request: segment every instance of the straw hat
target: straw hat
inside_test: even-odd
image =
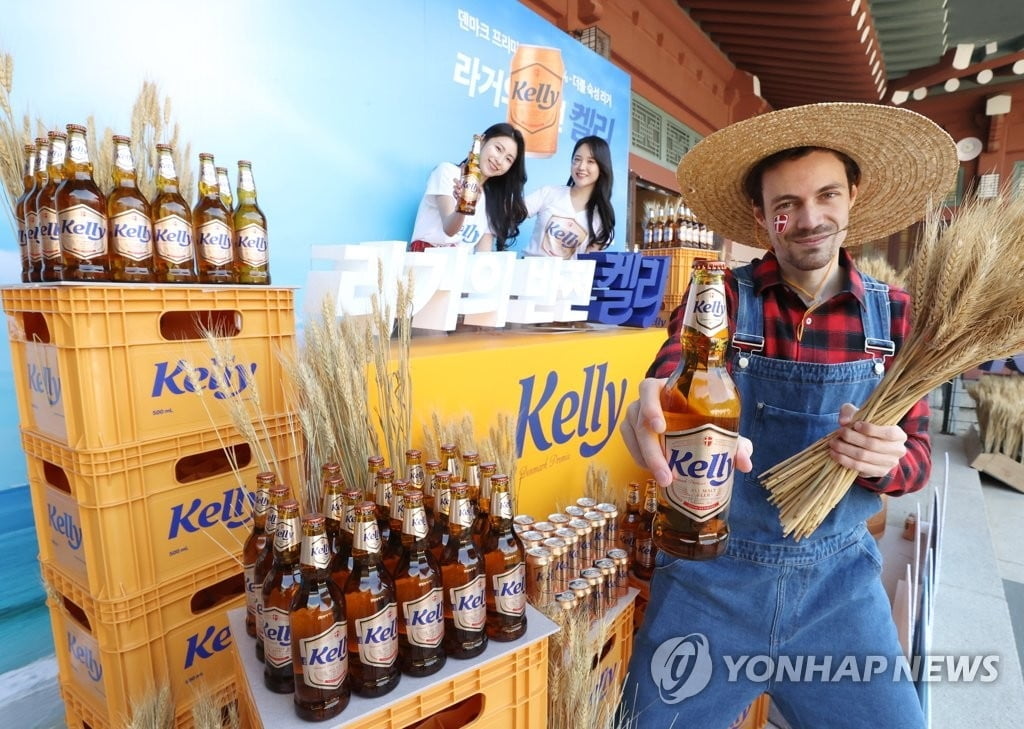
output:
[[[788,148],[807,146],[822,147],[843,152],[859,164],[861,175],[856,204],[851,211],[845,246],[853,246],[888,236],[925,217],[930,205],[936,205],[953,189],[958,163],[955,145],[949,135],[928,118],[906,109],[864,103],[823,103],[776,110],[731,125],[705,138],[683,157],[676,172],[682,196],[695,215],[717,233],[735,241],[768,248],[767,235],[755,235],[756,224],[743,182],[752,167],[765,157]]]

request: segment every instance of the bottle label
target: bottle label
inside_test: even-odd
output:
[[[274,541],[273,546],[276,551],[283,552],[293,548],[299,543],[299,517],[295,516],[277,520],[274,535]]]
[[[204,161],[201,167],[201,182],[211,188],[215,188],[218,186],[215,168],[213,164]]]
[[[320,533],[303,539],[301,549],[300,560],[303,565],[310,565],[319,570],[324,570],[328,567],[331,557],[331,553],[329,543],[326,534]]]
[[[263,226],[256,224],[250,224],[239,229],[235,235],[240,260],[246,265],[256,267],[266,265],[268,261],[268,238],[266,230]]]
[[[448,516],[450,513],[450,490],[446,488],[441,488],[436,495],[437,507],[442,515]]]
[[[381,549],[381,538],[378,524],[372,519],[361,524],[354,535],[354,548],[363,550],[370,553],[379,552]]]
[[[265,662],[272,667],[281,668],[291,663],[291,632],[288,611],[275,607],[264,607],[262,614]]]
[[[73,135],[68,141],[67,154],[71,162],[78,164],[88,164],[89,161],[86,142],[84,138],[78,135]]]
[[[60,233],[59,220],[56,209],[49,207],[39,209],[38,219],[39,227],[38,232],[43,258],[49,261],[61,261]]]
[[[486,604],[485,597],[486,581],[484,575],[478,575],[474,580],[460,587],[451,588],[449,592],[452,605],[452,614],[455,627],[460,630],[471,631],[478,631],[483,629],[486,619]]]
[[[255,562],[243,564],[243,569],[246,594],[246,608],[247,616],[255,618],[257,612],[256,589],[254,577],[255,569]]]
[[[151,220],[138,210],[127,210],[116,215],[110,219],[111,235],[114,251],[124,257],[134,261],[141,261],[151,256],[153,252]]]
[[[104,255],[107,251],[107,223],[106,216],[86,205],[81,204],[59,211],[60,233],[60,243],[62,250],[82,259],[89,259]]]
[[[35,211],[28,211],[25,215],[25,231],[31,262],[36,263],[42,260],[42,248],[39,233],[38,216]]]
[[[393,665],[398,656],[397,603],[391,602],[373,616],[356,619],[355,623],[358,642],[360,661],[365,665],[387,668]]]
[[[164,152],[159,155],[158,166],[158,176],[174,182],[177,178],[172,155],[168,152]]]
[[[208,220],[198,228],[198,243],[201,257],[211,265],[222,267],[229,265],[233,260],[233,254],[231,230],[226,223],[220,220]]]
[[[690,287],[693,291],[692,298],[688,300],[684,325],[700,332],[709,337],[713,337],[727,327],[726,302],[723,287],[719,284],[708,285],[695,283]]]
[[[269,502],[267,507],[265,529],[266,533],[272,537],[276,535],[277,513],[277,508],[269,505]]]
[[[157,252],[165,260],[177,264],[182,264],[191,260],[194,256],[192,226],[180,216],[174,215],[169,215],[156,221],[154,225],[154,234]]]
[[[350,534],[354,534],[355,524],[355,502],[345,504],[344,511],[343,529]]]
[[[424,470],[421,464],[414,464],[408,468],[408,479],[411,484],[417,488],[423,489],[425,483]]]
[[[649,535],[641,538],[638,537],[635,542],[635,561],[639,564],[646,567],[654,567],[654,562],[655,550],[653,540]]]
[[[412,535],[415,540],[426,538],[429,532],[429,527],[424,509],[421,507],[410,511],[409,518],[404,521],[406,525],[403,530]]]
[[[49,168],[62,168],[66,158],[66,153],[67,145],[65,141],[56,137],[52,142],[50,153],[50,161]]]
[[[254,516],[259,517],[266,517],[269,510],[269,491],[265,488],[257,488],[254,496],[253,507]]]
[[[452,514],[451,517],[454,523],[464,528],[471,528],[475,519],[474,509],[469,499],[460,499],[456,505],[456,513]]]
[[[729,506],[734,474],[734,459],[738,438],[738,434],[711,424],[706,424],[695,428],[665,434],[666,457],[673,476],[673,481],[665,490],[665,496],[675,509],[694,521],[704,522],[721,513]]]
[[[124,144],[118,144],[115,153],[115,168],[131,174],[135,172],[131,151],[128,145]]]
[[[502,519],[511,519],[513,515],[512,511],[511,496],[506,492],[497,492],[493,495],[493,499],[496,503],[492,505],[492,516],[496,516]]]
[[[347,626],[346,622],[336,622],[320,634],[307,638],[300,638],[298,642],[304,683],[310,687],[327,690],[339,689],[348,673]]]
[[[461,199],[464,203],[473,204],[479,199],[482,188],[478,172],[468,172],[462,176],[462,186]]]
[[[237,187],[239,191],[255,192],[255,186],[251,170],[246,167],[240,167]]]
[[[337,493],[325,492],[324,499],[323,510],[325,515],[334,520],[341,522],[345,520],[345,505],[341,494]]]
[[[525,566],[522,562],[503,573],[492,576],[492,586],[495,596],[495,608],[498,613],[516,617],[522,616],[525,612],[526,599],[525,582]]]
[[[424,648],[436,648],[441,644],[444,634],[443,605],[443,592],[441,588],[434,588],[421,597],[402,604],[403,617],[406,627],[406,632],[409,642],[413,645]]]

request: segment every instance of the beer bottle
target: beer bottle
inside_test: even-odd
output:
[[[489,528],[490,524],[489,512],[491,497],[491,478],[497,471],[497,464],[491,462],[481,463],[479,467],[480,481],[479,495],[477,501],[477,509],[472,532],[474,541],[478,547],[482,549],[483,539]]]
[[[665,223],[665,213],[664,206],[658,206],[657,211],[657,217],[656,217],[653,237],[655,247],[658,248],[662,247]]]
[[[365,500],[375,500],[377,485],[377,474],[381,468],[383,468],[385,464],[384,458],[379,455],[372,455],[367,458],[368,473],[366,486],[363,490],[363,495]]]
[[[489,638],[498,641],[511,641],[520,637],[526,632],[527,620],[525,612],[526,598],[525,582],[526,576],[524,547],[512,530],[513,513],[507,475],[495,474],[491,480],[490,526],[484,537],[482,553],[487,580],[486,603],[486,631]]]
[[[346,487],[341,493],[342,509],[341,527],[339,535],[337,552],[333,555],[330,567],[331,578],[343,592],[352,568],[352,548],[356,505],[364,500],[361,490],[357,488]]]
[[[402,534],[405,506],[404,497],[409,488],[409,482],[404,479],[396,479],[392,485],[391,497],[389,509],[389,518],[387,539],[383,540],[382,551],[382,562],[392,577],[402,553]]]
[[[677,247],[677,237],[678,229],[676,225],[676,218],[674,210],[674,204],[670,201],[666,207],[666,212],[665,221],[663,229],[662,242],[663,247]]]
[[[48,134],[49,148],[49,160],[47,170],[47,183],[37,198],[38,233],[42,255],[41,277],[43,281],[52,282],[63,280],[63,263],[60,242],[60,229],[55,192],[63,180],[67,141],[65,132],[51,131]]]
[[[469,488],[469,496],[470,502],[474,516],[478,513],[479,506],[480,484],[480,463],[479,454],[474,451],[467,451],[462,454],[462,480],[468,484]]]
[[[445,652],[450,656],[461,659],[475,657],[486,649],[488,638],[486,627],[486,574],[482,558],[472,539],[471,530],[474,516],[469,499],[469,486],[464,482],[452,483],[448,537],[440,562],[444,591],[445,636],[444,641]]]
[[[268,234],[266,218],[257,203],[256,190],[249,161],[242,160],[238,161],[238,180],[236,192],[238,197],[238,203],[233,213],[234,242],[238,264],[238,282],[245,284],[270,285]]]
[[[154,257],[153,229],[149,203],[138,189],[130,137],[115,135],[113,139],[114,145],[114,162],[113,171],[114,187],[107,199],[107,212],[109,220],[109,242],[113,280],[120,282],[147,282],[153,280]]]
[[[654,232],[656,225],[656,212],[653,205],[647,204],[646,209],[647,218],[644,228],[643,240],[644,242],[644,249],[649,249],[654,248]]]
[[[740,410],[739,396],[726,369],[726,356],[729,340],[724,277],[727,266],[724,262],[704,260],[694,265],[681,339],[682,351],[680,361],[661,393],[661,403],[666,422],[665,441],[666,458],[670,464],[692,464],[688,468],[674,467],[672,484],[659,492],[659,507],[654,529],[654,540],[657,548],[679,557],[698,560],[717,557],[725,551],[729,531],[727,519],[732,487]]]
[[[25,220],[25,202],[35,191],[35,177],[36,149],[34,145],[26,144],[23,148],[24,157],[23,180],[23,193],[16,199],[15,208],[18,230],[19,246],[22,267],[21,282],[30,282],[32,265],[29,254],[28,237]]]
[[[655,479],[647,479],[643,509],[641,513],[641,520],[637,528],[634,546],[634,558],[632,568],[633,574],[638,578],[645,581],[649,581],[654,573],[656,548],[653,539],[653,524],[658,512],[658,487]]]
[[[179,191],[178,180],[174,164],[172,146],[164,144],[157,144],[158,159],[157,176],[157,192],[151,204],[151,211],[154,227],[155,254],[155,281],[163,283],[193,283],[197,282],[195,248],[193,239],[192,216],[191,210]]]
[[[90,161],[86,141],[86,127],[75,124],[67,124],[68,144],[64,168],[64,179],[57,190],[56,199],[60,229],[60,238],[65,280],[82,281],[104,281],[110,279],[110,266],[108,250],[106,199],[93,179],[93,167]]]
[[[274,554],[273,564],[262,585],[263,603],[262,621],[265,657],[264,684],[271,691],[277,693],[290,693],[294,691],[291,638],[289,615],[293,598],[298,589],[301,576],[299,569],[300,543],[299,503],[294,499],[287,499],[278,506],[273,546]]]
[[[227,211],[233,214],[233,207],[234,203],[229,180],[227,167],[216,166],[216,171],[219,195],[222,203]]]
[[[390,520],[391,502],[393,491],[393,469],[386,467],[382,467],[377,471],[374,498],[376,505],[376,517],[382,543],[386,542],[390,533]]]
[[[356,506],[353,549],[353,568],[345,587],[345,597],[348,625],[349,666],[352,690],[361,697],[374,697],[384,695],[396,687],[400,679],[398,660],[397,611],[394,582],[381,563],[381,540],[373,502],[365,501]]]
[[[347,625],[343,593],[328,577],[330,549],[325,531],[325,517],[320,514],[308,514],[301,519],[302,539],[300,557],[300,581],[290,607],[290,619],[294,689],[294,705],[297,716],[306,720],[323,720],[338,715],[349,703],[350,691],[348,677]]]
[[[462,166],[460,193],[456,208],[457,212],[467,215],[475,215],[476,205],[483,191],[484,178],[480,166],[480,156],[483,140],[483,135],[474,134],[471,150]]]
[[[431,531],[433,531],[435,520],[436,496],[434,489],[434,478],[441,469],[441,462],[437,459],[428,459],[424,464],[424,505]]]
[[[452,476],[447,470],[436,473],[433,479],[433,487],[435,502],[435,518],[429,539],[430,547],[439,563],[449,536],[450,507]]]
[[[406,463],[406,479],[412,487],[421,490],[425,490],[425,473],[423,465],[422,452],[417,449],[410,449],[405,451]]]
[[[267,509],[265,527],[266,537],[263,546],[257,555],[253,572],[253,579],[256,595],[256,619],[257,637],[255,645],[255,652],[257,657],[261,662],[265,660],[263,611],[264,607],[262,586],[273,564],[273,546],[275,538],[278,508],[281,504],[290,497],[290,489],[284,484],[269,487],[269,500]]]
[[[634,560],[637,534],[641,519],[641,504],[640,483],[633,481],[627,485],[626,509],[619,522],[617,546],[626,551],[630,561]]]
[[[422,493],[414,488],[405,492],[404,515],[401,531],[402,553],[394,571],[395,587],[398,606],[399,657],[401,671],[412,676],[426,676],[434,673],[444,666],[447,658],[442,645],[444,634],[443,589],[440,566],[428,547],[428,526],[424,509]]]
[[[243,546],[243,568],[246,592],[246,633],[255,638],[257,634],[257,584],[255,580],[255,571],[257,559],[269,540],[267,530],[267,515],[269,507],[270,489],[276,485],[276,474],[272,472],[261,472],[256,474],[256,487],[253,504],[253,528]]]
[[[342,523],[344,519],[344,507],[342,496],[345,486],[344,479],[339,475],[327,475],[323,482],[323,492],[321,509],[325,519],[325,529],[332,556],[336,554],[340,546]],[[332,464],[325,464],[324,468]]]
[[[199,278],[200,283],[231,284],[238,282],[238,274],[235,263],[233,240],[232,217],[220,198],[213,154],[199,153],[200,175],[198,186],[198,198],[192,212]]]
[[[32,190],[25,202],[25,224],[27,245],[31,267],[29,279],[34,282],[41,282],[43,265],[42,242],[39,235],[38,204],[38,199],[48,180],[47,164],[48,158],[48,142],[46,138],[40,137],[35,139],[34,182]]]
[[[442,468],[451,474],[452,483],[461,480],[462,468],[457,452],[457,446],[451,443],[441,444],[441,454]]]

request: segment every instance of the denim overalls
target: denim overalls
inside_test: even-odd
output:
[[[884,356],[891,353],[888,287],[864,275],[866,306],[861,310],[867,348],[874,358],[840,364],[818,364],[769,359],[758,354],[764,343],[761,299],[754,295],[750,265],[734,271],[740,288],[731,372],[742,401],[740,432],[752,440],[754,467],[749,474],[736,473],[730,516],[731,535],[726,553],[718,559],[701,562],[679,560],[659,552],[643,627],[637,634],[622,699],[622,712],[637,729],[726,729],[760,693],[767,692],[795,729],[923,728],[925,722],[913,684],[895,669],[900,650],[889,602],[880,580],[881,557],[863,522],[881,508],[878,495],[855,485],[814,533],[798,542],[782,536],[777,508],[769,503],[756,475],[837,428],[839,407],[847,401],[860,405],[882,377]]]

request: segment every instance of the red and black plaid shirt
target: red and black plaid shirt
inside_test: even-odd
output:
[[[783,280],[780,266],[773,252],[753,264],[754,293],[762,298],[765,327],[763,357],[811,363],[833,364],[872,358],[872,354],[865,352],[861,310],[865,303],[865,292],[862,279],[844,248],[840,250],[840,262],[845,278],[842,291],[824,302],[808,310],[797,294]],[[912,407],[899,424],[908,436],[906,454],[891,474],[877,479],[858,478],[857,483],[872,490],[897,495],[914,492],[926,486],[930,473],[929,405],[926,398]],[[679,336],[684,312],[681,305],[672,313],[668,328],[669,337],[662,346],[647,373],[648,377],[668,377],[679,361],[681,348]],[[889,293],[891,317],[891,337],[898,353],[910,329],[910,297],[906,291],[891,286]],[[730,331],[735,331],[735,314],[738,304],[738,284],[730,271],[725,278]],[[887,357],[886,366],[893,360]]]

